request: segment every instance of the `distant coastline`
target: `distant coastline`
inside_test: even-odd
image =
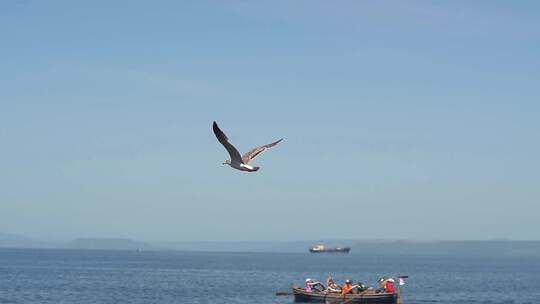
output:
[[[148,243],[121,238],[77,238],[66,243],[66,248],[73,249],[88,249],[111,250],[147,250],[152,249],[152,246]]]
[[[353,248],[352,254],[377,254],[430,255],[463,255],[496,256],[540,256],[540,240],[525,241],[521,240],[452,240],[430,241],[398,240],[326,240],[272,241],[192,241],[146,242],[122,238],[79,238],[63,242],[57,241],[52,242],[11,234],[0,233],[0,248],[44,248],[77,249],[120,250],[168,250],[191,251],[226,252],[245,252],[308,253],[308,249],[315,244],[322,242],[329,245],[338,245],[349,246]]]

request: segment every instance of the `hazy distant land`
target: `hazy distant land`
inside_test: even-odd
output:
[[[65,247],[73,249],[89,249],[112,250],[139,250],[146,249],[144,250],[152,249],[152,246],[150,244],[133,240],[120,238],[78,238],[71,241],[67,242]]]
[[[491,240],[483,241],[415,241],[393,240],[332,240],[270,241],[235,241],[231,242],[219,241],[190,241],[168,242],[145,242],[121,238],[79,238],[68,241],[45,241],[12,234],[0,233],[0,248],[53,248],[76,249],[125,250],[172,250],[195,251],[234,252],[295,252],[299,253],[306,252],[309,247],[322,242],[329,245],[346,245],[352,247],[351,254],[394,254],[415,255],[419,254],[434,255],[473,255],[508,256],[540,256],[540,241]]]
[[[308,252],[308,248],[316,244],[321,243],[327,244],[333,246],[352,246],[351,254],[395,254],[416,255],[420,254],[433,255],[484,255],[507,256],[540,256],[540,241],[524,241],[502,240],[474,241],[418,241],[384,240],[379,241],[367,240],[350,240],[310,241],[302,240],[304,241],[267,241],[223,242],[180,242],[156,244],[158,248],[172,248],[179,250],[216,251],[239,252],[245,251],[250,252],[297,252],[299,253]]]

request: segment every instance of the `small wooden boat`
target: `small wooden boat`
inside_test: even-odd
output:
[[[371,289],[369,289],[357,294],[347,294],[343,295],[338,293],[318,292],[318,291],[309,292],[302,288],[297,287],[293,287],[293,291],[295,302],[313,303],[316,302],[339,304],[396,304],[398,299],[397,293],[383,293],[385,292],[378,293]]]

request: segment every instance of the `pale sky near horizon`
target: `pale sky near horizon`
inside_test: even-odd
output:
[[[367,239],[540,239],[540,141],[540,2],[532,1],[143,1],[20,1],[0,2],[0,232],[55,239],[78,237],[124,237],[142,240],[286,240],[332,238]],[[212,134],[211,121],[216,120],[240,151],[284,137],[284,142],[255,160],[262,170],[250,175],[221,165],[227,154]]]

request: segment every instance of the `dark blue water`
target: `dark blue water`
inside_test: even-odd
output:
[[[275,297],[275,291],[287,291],[292,282],[299,284],[307,277],[324,280],[330,273],[339,283],[348,278],[373,286],[381,275],[406,274],[410,276],[404,291],[405,303],[468,303],[540,303],[540,257],[505,257],[379,256],[371,256],[359,254],[336,255],[243,253],[138,252],[118,251],[40,250],[0,249],[0,303],[240,303],[292,303],[292,297]]]

